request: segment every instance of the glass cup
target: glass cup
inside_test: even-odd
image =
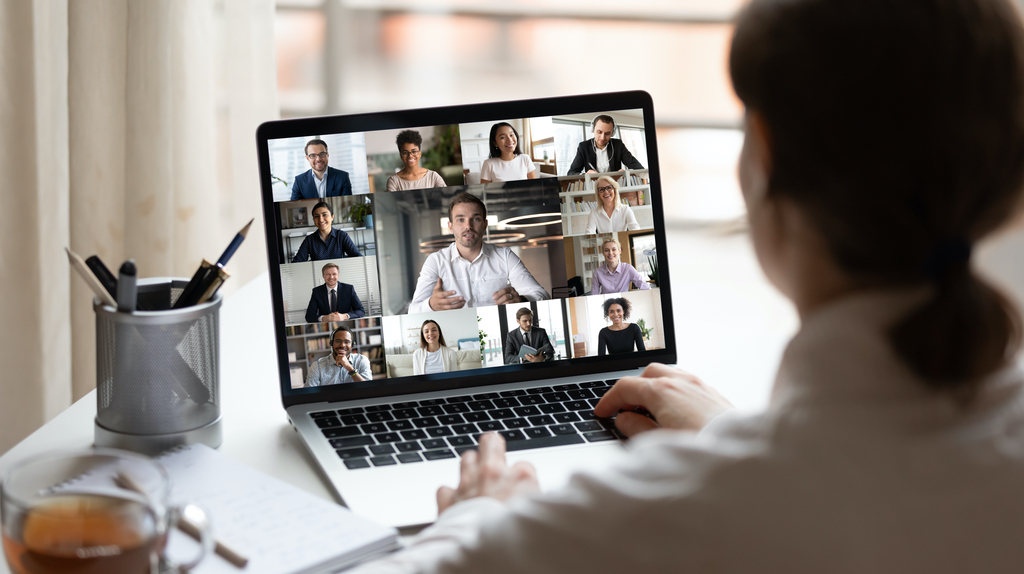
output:
[[[186,571],[197,565],[212,548],[213,542],[205,512],[193,505],[173,506],[169,505],[170,479],[165,467],[148,458],[115,449],[95,449],[82,451],[49,453],[22,462],[11,469],[0,486],[0,516],[3,549],[13,574],[52,574],[70,572],[85,574],[161,574]],[[198,554],[188,563],[176,564],[164,555],[170,527],[184,517],[199,529]]]

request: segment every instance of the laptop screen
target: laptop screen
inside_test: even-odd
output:
[[[285,403],[348,399],[620,370],[675,358],[652,110],[647,93],[624,93],[271,122],[258,131],[271,283]]]

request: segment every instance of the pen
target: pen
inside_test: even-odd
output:
[[[225,266],[246,237],[249,229],[254,220],[253,217],[236,235],[218,260],[217,265]]]
[[[136,267],[133,260],[128,260],[122,264],[119,270],[119,274],[117,292],[117,306],[119,312],[131,313],[136,310],[137,298],[137,276]]]
[[[71,265],[79,274],[94,293],[102,304],[112,307],[117,307],[117,303],[114,299],[107,291],[82,259],[81,257],[66,247],[66,251]]]
[[[205,303],[206,302],[213,297],[213,296],[230,275],[223,267],[218,264],[215,268],[212,279],[203,294],[198,301],[197,304]]]
[[[214,265],[205,259],[203,259],[199,267],[174,304],[172,308],[179,308],[194,305],[205,290],[208,285],[209,275]]]
[[[117,294],[117,279],[96,254],[85,259],[85,263],[111,296],[116,298]]]

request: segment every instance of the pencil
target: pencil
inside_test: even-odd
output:
[[[225,266],[246,237],[249,229],[254,221],[254,217],[236,235],[218,260],[217,265]]]
[[[103,304],[115,308],[117,307],[117,303],[89,268],[81,257],[66,247],[66,251],[71,265],[79,274],[100,301]]]

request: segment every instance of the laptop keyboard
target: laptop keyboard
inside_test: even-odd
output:
[[[454,458],[475,447],[483,432],[496,431],[505,438],[507,451],[513,451],[621,439],[612,419],[597,419],[592,409],[615,380],[579,383],[394,403],[309,413],[349,470]]]

